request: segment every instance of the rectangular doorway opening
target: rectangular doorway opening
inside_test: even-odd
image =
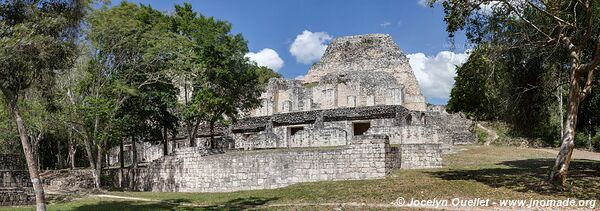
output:
[[[370,127],[371,126],[370,122],[355,122],[354,124],[353,122],[353,127],[354,135],[356,136],[360,135],[364,135]]]
[[[290,136],[292,136],[299,132],[300,131],[304,130],[304,127],[292,127],[288,128],[290,129]]]

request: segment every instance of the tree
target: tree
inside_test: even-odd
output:
[[[90,42],[90,60],[85,70],[86,78],[82,81],[79,91],[83,100],[78,109],[80,119],[71,126],[83,137],[88,160],[93,171],[94,180],[97,188],[101,186],[100,178],[104,151],[110,144],[129,135],[142,124],[136,121],[146,121],[142,117],[147,116],[143,109],[126,112],[133,105],[139,105],[150,97],[147,93],[162,84],[171,84],[167,71],[162,70],[166,63],[174,58],[175,53],[163,47],[177,42],[177,35],[169,32],[169,23],[164,14],[147,6],[137,6],[133,4],[124,2],[119,5],[111,8],[103,7],[89,16],[90,29],[87,37]],[[123,126],[123,122],[136,124],[129,128]]]
[[[197,88],[204,84],[206,64],[205,65],[203,51],[209,53],[210,49],[205,50],[206,46],[211,45],[220,38],[227,36],[231,28],[230,24],[224,21],[216,20],[213,18],[208,18],[193,11],[191,5],[186,3],[182,6],[176,4],[174,13],[171,19],[173,27],[172,29],[174,33],[181,35],[187,39],[186,44],[179,53],[182,62],[175,63],[174,74],[177,77],[184,95],[183,103],[179,107],[181,119],[183,120],[188,140],[190,146],[196,146],[195,138],[200,125],[205,117],[203,112],[198,109],[198,101],[192,102],[197,92]]]
[[[91,58],[87,52],[86,45],[80,45],[78,51],[79,56],[71,69],[65,73],[59,76],[57,83],[59,92],[61,96],[58,101],[62,110],[60,118],[63,126],[66,126],[67,133],[68,162],[70,169],[74,169],[76,164],[76,155],[77,147],[80,145],[82,137],[73,129],[77,128],[73,123],[77,122],[77,112],[80,106],[82,105],[84,98],[81,85],[87,75],[86,71]]]
[[[467,62],[457,68],[457,74],[454,86],[451,91],[451,96],[447,105],[447,110],[455,112],[461,111],[479,120],[492,120],[500,118],[501,106],[502,106],[499,94],[503,84],[499,82],[502,71],[500,65],[495,66],[489,57],[494,53],[490,45],[479,45],[471,53]]]
[[[565,129],[562,134],[560,151],[549,175],[549,181],[562,186],[565,183],[574,146],[574,141],[579,107],[581,102],[588,96],[592,88],[594,72],[600,63],[600,35],[598,24],[600,20],[600,2],[591,0],[572,0],[568,1],[556,0],[524,0],[520,1],[504,0],[500,1],[478,0],[469,1],[459,0],[449,0],[442,3],[446,16],[447,29],[451,37],[455,31],[464,29],[470,41],[476,44],[491,41],[503,41],[502,33],[510,32],[520,37],[521,43],[502,43],[508,48],[538,48],[547,52],[560,52],[570,60],[560,66],[568,69],[569,93],[568,97],[567,116],[563,124]],[[491,15],[486,13],[482,8],[491,8]],[[553,70],[547,67],[548,72]]]
[[[258,81],[259,85],[263,88],[266,88],[270,79],[273,78],[280,78],[283,76],[282,75],[268,68],[263,66],[258,66],[260,67],[257,67],[256,71],[258,75]]]
[[[22,147],[20,150],[20,143],[13,141],[19,139],[19,135],[17,130],[14,124],[14,120],[11,120],[7,107],[5,103],[0,103],[0,152],[7,154],[19,154],[19,151],[22,151]],[[4,97],[0,94],[0,102],[5,102]]]
[[[502,121],[511,126],[511,134],[531,138],[539,138],[553,145],[558,136],[557,129],[561,123],[556,117],[558,112],[555,106],[548,106],[555,104],[556,98],[557,83],[560,79],[556,71],[547,71],[546,67],[555,67],[562,62],[564,58],[543,52],[536,48],[505,48],[502,44],[489,42],[481,44],[475,47],[466,63],[457,68],[457,75],[448,105],[448,111],[460,111],[479,120],[496,121]],[[519,43],[520,36],[513,33],[502,34],[503,40],[512,40]]]
[[[44,92],[49,87],[53,86],[55,74],[61,70],[69,68],[75,55],[74,51],[77,34],[77,29],[85,7],[85,1],[48,1],[1,1],[0,6],[0,69],[0,90],[4,96],[5,102],[17,126],[19,135],[28,167],[30,177],[33,184],[38,210],[45,210],[45,201],[43,188],[40,179],[38,169],[38,163],[33,153],[31,140],[27,135],[27,126],[18,103],[24,92],[35,87]],[[49,92],[44,96],[49,96]]]
[[[203,123],[209,127],[211,135],[210,147],[215,147],[214,138],[214,128],[217,123],[225,124],[238,118],[240,114],[258,105],[258,97],[262,88],[258,76],[264,76],[268,71],[258,67],[247,59],[245,55],[248,51],[247,44],[241,35],[230,35],[231,24],[211,18],[207,18],[194,12],[188,3],[182,6],[176,6],[176,12],[173,17],[174,32],[183,35],[190,40],[193,47],[190,61],[196,64],[191,68],[184,68],[181,75],[190,75],[194,77],[185,78],[191,82],[191,99],[185,99],[184,112],[189,141],[193,147],[199,125]]]

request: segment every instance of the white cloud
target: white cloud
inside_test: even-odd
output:
[[[256,53],[252,52],[247,53],[245,56],[249,58],[252,61],[256,62],[258,66],[264,66],[269,68],[273,70],[273,71],[277,71],[282,68],[283,64],[284,66],[284,61],[280,58],[278,54],[275,50],[267,48],[266,48]]]
[[[313,32],[306,30],[301,34],[297,35],[290,48],[290,53],[295,57],[298,62],[305,64],[310,64],[320,59],[324,53],[327,47],[326,42],[330,41],[333,38],[325,32]]]
[[[393,23],[386,21],[380,24],[380,26],[384,28],[385,28],[391,25]]]
[[[418,4],[421,6],[425,7],[429,7],[429,5],[428,0],[418,0]]]
[[[299,75],[295,77],[294,80],[304,80],[305,76],[306,75]]]
[[[427,56],[422,53],[411,54],[407,55],[410,64],[418,80],[424,95],[429,98],[434,98],[449,99],[450,93],[454,83],[454,78],[456,75],[456,66],[462,64],[467,61],[469,53],[467,50],[465,53],[455,53],[447,51],[441,51],[435,56]]]
[[[500,5],[501,5],[501,2],[499,1],[489,1],[491,2],[487,2],[480,5],[480,10],[479,8],[478,13],[482,14],[483,15],[489,16],[493,15],[493,13],[494,9]]]

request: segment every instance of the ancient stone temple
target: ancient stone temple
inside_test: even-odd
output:
[[[384,177],[395,169],[438,168],[443,165],[442,154],[452,151],[454,144],[472,143],[474,137],[470,130],[473,122],[457,114],[448,114],[440,108],[428,108],[407,58],[389,35],[374,34],[343,37],[334,39],[319,62],[312,66],[303,80],[271,79],[266,90],[261,96],[261,106],[230,126],[218,128],[213,135],[208,128],[200,128],[195,138],[197,147],[187,147],[179,142],[170,156],[152,156],[154,151],[160,154],[160,150],[146,150],[143,157],[150,163],[136,173],[136,188],[145,191],[217,192],[283,187],[295,183],[328,180],[367,179]],[[212,135],[217,139],[218,150],[205,149]],[[118,160],[117,151],[112,150],[108,164]],[[160,149],[160,146],[147,146],[137,144],[145,149]]]
[[[408,62],[407,58],[389,35],[377,34],[337,37],[327,48],[321,60],[312,66],[303,80],[293,80],[274,78],[270,80],[266,90],[261,96],[261,106],[250,113],[250,117],[241,120],[219,134],[219,138],[226,148],[246,149],[340,146],[346,145],[356,136],[372,134],[388,136],[390,144],[428,144],[430,148],[438,148],[443,152],[449,151],[454,143],[463,141],[454,137],[465,137],[459,134],[471,134],[468,130],[469,124],[462,124],[464,128],[455,130],[453,120],[460,121],[465,119],[442,112],[429,112],[415,76]],[[200,131],[199,144],[205,143],[210,135],[204,131]]]
[[[357,107],[383,105],[401,105],[410,110],[419,111],[426,111],[425,99],[420,90],[418,83],[405,55],[401,51],[389,35],[377,34],[335,38],[328,47],[321,60],[312,66],[303,80],[273,79],[269,84],[266,92],[261,96],[262,106],[253,113],[254,116],[263,116],[281,113],[351,107]]]

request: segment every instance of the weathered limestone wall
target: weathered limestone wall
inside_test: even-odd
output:
[[[305,84],[298,80],[289,80],[277,78],[272,78],[267,87],[267,91],[262,94],[260,98],[262,102],[261,107],[253,111],[252,116],[264,116],[271,115],[275,113],[282,113],[350,107],[355,107],[381,105],[404,105],[403,85],[398,82],[394,76],[386,72],[348,72],[340,75],[336,74],[328,74],[317,83]]]
[[[369,136],[358,136],[347,146],[331,149],[273,150],[227,152],[222,154],[212,154],[197,148],[187,148],[183,150],[178,150],[175,155],[164,157],[151,163],[148,168],[139,170],[136,187],[144,191],[173,192],[226,192],[244,190],[278,188],[301,182],[310,182],[326,180],[346,180],[383,178],[395,168],[400,168],[401,150],[390,146],[386,136],[371,135]],[[410,167],[429,166],[435,163],[415,155],[410,157],[416,162],[427,162],[423,164],[416,164]],[[424,147],[416,150],[436,150]]]
[[[17,155],[0,154],[0,206],[4,206],[27,205],[34,204],[35,200],[33,193],[32,183],[29,179],[29,174],[24,165],[20,157]]]
[[[138,162],[150,162],[159,158],[163,156],[163,144],[153,144],[146,142],[137,142],[136,145]],[[120,147],[118,146],[110,149],[107,154],[108,158],[108,162],[109,166],[119,165],[119,155]],[[132,164],[133,152],[131,143],[127,143],[124,146],[123,154],[124,152],[124,162],[126,166]],[[169,144],[169,149],[172,147],[170,142]]]
[[[398,124],[396,119],[390,118],[386,119],[359,120],[355,121],[336,121],[324,122],[322,127],[312,124],[308,124],[274,127],[271,133],[265,131],[255,134],[236,135],[235,148],[244,149],[283,148],[340,146],[346,145],[354,138],[353,127],[353,122],[370,123],[370,127],[365,134],[370,135],[388,135],[391,144],[414,144],[437,143],[444,143],[443,149],[447,149],[451,148],[451,134],[436,125],[426,125],[416,120],[409,124]],[[304,128],[291,136],[291,129],[300,127]],[[443,141],[440,139],[449,139]],[[447,146],[446,142],[450,142]]]
[[[442,160],[441,153],[440,144],[403,144],[399,147],[401,158],[401,169],[412,169],[435,168],[442,168]]]
[[[476,138],[475,134],[472,131],[474,125],[473,121],[465,117],[461,113],[453,114],[434,112],[426,112],[425,115],[426,115],[427,123],[437,130],[440,135],[440,141],[445,144],[448,145],[471,144],[475,142]]]
[[[310,83],[317,82],[326,75],[330,73],[359,72],[365,72],[369,73],[378,72],[386,72],[392,75],[404,86],[405,102],[404,106],[411,110],[426,111],[425,99],[422,95],[416,78],[410,66],[407,58],[393,40],[391,36],[386,34],[368,34],[366,35],[350,36],[335,38],[327,48],[325,53],[319,62],[313,65],[308,72],[304,79],[304,83]]]

